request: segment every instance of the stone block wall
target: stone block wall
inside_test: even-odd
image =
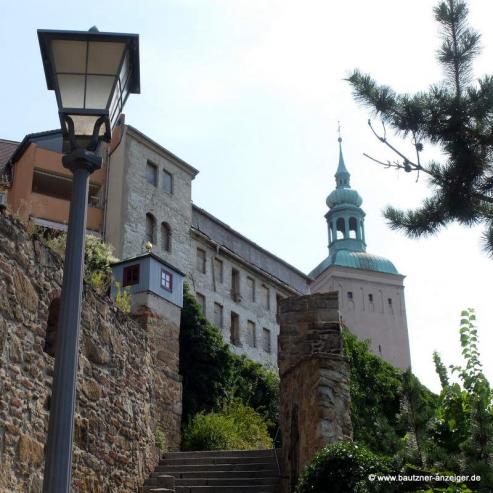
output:
[[[98,296],[86,285],[83,304],[74,437],[73,492],[136,492],[158,461],[154,432],[158,424],[164,429],[171,447],[178,447],[180,402],[171,413],[168,407],[155,406],[161,401],[181,400],[181,384],[177,378],[177,361],[155,367],[154,362],[159,355],[159,346],[167,337],[176,337],[176,328],[166,328],[166,321],[155,319],[148,322],[145,314],[141,315],[142,325],[120,312],[109,299]],[[0,212],[0,492],[41,492],[44,463],[44,447],[47,432],[54,359],[45,350],[50,305],[60,294],[62,278],[62,261],[37,239],[27,233],[22,224]]]
[[[337,292],[289,298],[281,301],[279,308],[280,325],[279,346],[279,366],[281,382],[280,423],[282,438],[282,457],[283,491],[287,493],[293,491],[297,480],[304,467],[308,465],[317,451],[330,443],[352,438],[352,429],[350,416],[349,368],[343,354]]]

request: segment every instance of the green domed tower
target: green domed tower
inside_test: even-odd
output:
[[[309,289],[312,293],[337,291],[339,295],[339,312],[344,325],[362,340],[370,339],[373,351],[397,367],[407,369],[411,366],[404,294],[403,276],[399,273],[392,262],[386,258],[367,253],[365,235],[365,213],[361,207],[363,200],[359,193],[351,188],[350,181],[351,176],[345,164],[342,149],[342,140],[339,135],[339,161],[335,175],[336,187],[325,200],[329,210],[325,215],[328,229],[328,256],[308,275],[314,279]]]
[[[336,184],[336,189],[331,192],[326,199],[326,203],[330,210],[325,216],[328,224],[329,246],[329,253],[332,254],[339,250],[346,250],[358,252],[365,252],[366,248],[364,232],[364,221],[365,213],[360,207],[363,201],[361,197],[357,191],[352,189],[350,185],[350,174],[345,165],[342,150],[342,138],[339,136],[339,163],[335,174]]]

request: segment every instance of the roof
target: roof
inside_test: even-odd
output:
[[[298,292],[304,293],[308,292],[308,286],[314,280],[287,262],[261,247],[232,228],[208,212],[193,204],[192,207],[192,228],[206,236],[213,242],[228,250],[237,256],[242,258],[245,262],[265,272]]]
[[[32,133],[26,135],[11,156],[10,160],[12,164],[19,160],[32,142],[35,142],[38,146],[48,150],[61,153],[62,151],[62,132],[60,128],[56,130],[52,130]]]
[[[0,139],[0,174],[2,174],[5,166],[18,146],[19,142],[3,139]]]
[[[145,253],[118,261],[111,264],[111,267],[119,265],[125,264],[139,260],[141,260],[145,258],[150,257],[181,275],[184,276],[186,275],[174,266],[157,255],[151,252],[145,252]]]
[[[309,275],[315,278],[319,276],[327,269],[332,266],[338,266],[362,270],[378,272],[395,275],[400,275],[393,263],[389,260],[383,257],[359,251],[342,250],[338,250],[331,254],[313,270]]]

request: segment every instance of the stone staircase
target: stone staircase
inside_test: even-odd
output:
[[[165,454],[153,473],[145,482],[143,492],[148,493],[167,493],[173,491],[180,493],[280,493],[280,475],[275,453],[271,450],[239,451],[175,452]]]

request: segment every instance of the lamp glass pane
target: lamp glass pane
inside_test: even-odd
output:
[[[114,77],[110,76],[96,75],[87,75],[86,98],[85,108],[90,109],[105,109],[109,102],[114,81]]]
[[[77,115],[69,114],[70,118],[73,120],[74,124],[75,136],[92,136],[95,124],[99,116],[83,115]],[[99,131],[99,135],[103,135],[106,126],[102,125]]]
[[[59,39],[61,40],[53,40],[51,44],[53,55],[54,69],[56,73],[85,73],[86,67],[87,42],[83,41],[74,41]]]
[[[60,74],[57,76],[62,104],[63,108],[84,108],[84,103],[85,75],[78,75]]]
[[[87,71],[90,74],[96,74],[117,75],[117,74],[125,47],[125,43],[119,42],[89,42],[88,60]]]

